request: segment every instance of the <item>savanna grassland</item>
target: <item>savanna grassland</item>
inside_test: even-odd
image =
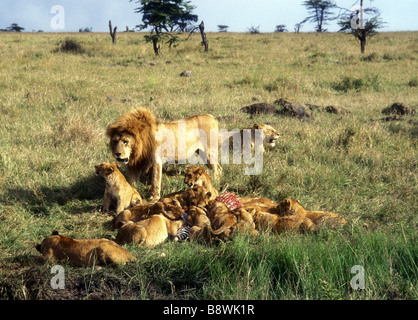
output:
[[[117,35],[117,45],[112,45],[109,34],[88,33],[66,34],[2,33],[0,39],[0,299],[418,299],[417,194],[417,151],[418,121],[415,115],[407,115],[395,121],[384,121],[381,111],[397,101],[416,109],[418,102],[418,32],[382,33],[369,41],[364,56],[354,36],[341,34],[252,34],[208,33],[209,52],[204,54],[198,33],[172,50],[163,45],[161,56],[154,56],[151,45],[144,43],[142,33],[121,33]],[[105,133],[106,126],[122,114],[136,107],[148,107],[162,120],[171,120],[197,113],[209,113],[218,118],[221,128],[240,129],[256,122],[272,124],[281,134],[277,149],[264,154],[262,174],[247,177],[241,165],[223,165],[223,176],[215,187],[245,196],[270,198],[278,202],[287,197],[297,198],[307,209],[336,211],[350,222],[342,228],[302,234],[290,232],[279,235],[262,233],[254,238],[243,235],[222,243],[206,245],[190,242],[179,243],[169,242],[151,249],[125,245],[139,260],[133,264],[103,268],[77,268],[65,263],[65,290],[53,290],[50,285],[52,264],[37,262],[35,246],[56,229],[62,234],[76,238],[108,237],[117,233],[110,228],[111,216],[101,212],[105,180],[95,176],[94,163],[113,160]],[[259,115],[251,119],[239,109],[256,102],[272,103],[279,98],[320,106],[312,111],[313,118],[305,120],[279,115]],[[163,176],[162,191],[166,194],[185,188],[182,174],[184,167],[171,165]],[[353,290],[349,283],[354,275],[350,270],[355,265],[364,266],[364,290]],[[57,50],[66,38],[76,40],[84,51],[74,53]],[[329,105],[346,109],[350,114],[326,113],[323,108]],[[146,183],[140,182],[135,186],[145,198],[151,194]],[[179,77],[183,70],[192,70],[192,77]]]

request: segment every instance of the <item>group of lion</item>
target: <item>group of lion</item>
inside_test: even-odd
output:
[[[317,229],[324,223],[343,225],[347,221],[336,213],[324,211],[308,211],[296,199],[286,198],[279,203],[266,198],[241,198],[231,193],[219,194],[204,168],[195,166],[186,168],[184,182],[188,187],[183,190],[160,197],[162,167],[163,163],[162,158],[156,150],[165,141],[157,141],[156,136],[158,130],[167,129],[177,132],[177,122],[162,123],[157,120],[149,110],[140,108],[127,113],[108,126],[107,133],[110,140],[110,148],[117,162],[113,163],[106,162],[95,165],[96,174],[104,178],[106,182],[102,211],[109,212],[113,203],[116,213],[113,219],[113,228],[118,230],[116,240],[100,239],[72,239],[55,232],[36,247],[45,258],[68,259],[77,265],[86,266],[125,263],[136,259],[130,253],[120,246],[126,243],[134,243],[149,247],[155,246],[169,239],[178,240],[183,239],[184,233],[192,240],[207,242],[222,239],[229,239],[242,232],[254,235],[263,232],[280,233],[287,230],[312,231]],[[186,124],[186,137],[182,143],[179,134],[175,134],[175,144],[184,143],[189,154],[183,155],[176,151],[174,161],[182,161],[192,153],[201,150],[208,158],[207,164],[214,172],[214,177],[218,178],[222,170],[220,164],[209,161],[211,143],[199,144],[196,137],[187,135],[190,131],[196,129],[203,130],[210,138],[210,130],[218,130],[218,123],[212,115],[198,115],[179,120]],[[151,202],[145,202],[132,185],[139,177],[141,173],[151,174]],[[271,126],[255,124],[250,130],[260,129],[263,133],[263,146],[269,148],[274,147],[279,134]],[[119,169],[120,163],[127,165],[127,180]]]

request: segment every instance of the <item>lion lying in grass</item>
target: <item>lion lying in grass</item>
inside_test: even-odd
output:
[[[116,216],[115,217],[113,221],[113,228],[118,229],[122,227],[122,225],[129,221],[136,222],[149,218],[151,214],[151,209],[153,205],[152,203],[144,203],[139,205],[138,205],[128,209],[124,210],[121,212]]]
[[[158,202],[154,203],[147,203],[136,206],[125,210],[121,212],[114,218],[113,223],[113,227],[116,229],[120,229],[127,221],[138,222],[144,220],[155,214],[162,214],[166,217],[172,220],[176,220],[180,219],[183,209],[175,203],[169,203]]]
[[[178,229],[182,226],[183,222],[182,220],[177,220],[173,221],[161,214],[156,214],[144,220],[137,222],[128,221],[121,227],[116,237],[115,242],[119,244],[132,243],[148,247],[155,246],[164,242],[170,237],[174,238],[177,234]]]
[[[211,232],[213,236],[217,236],[222,239],[229,239],[233,237],[237,232],[248,232],[253,235],[257,234],[252,216],[248,211],[241,207],[230,210],[226,204],[222,202],[214,200],[209,203],[207,207],[208,211],[207,215],[210,221],[211,225]]]
[[[326,211],[309,211],[302,207],[298,201],[292,198],[286,198],[280,202],[276,210],[271,210],[271,212],[266,212],[261,208],[257,208],[254,217],[255,223],[258,230],[262,229],[267,231],[271,231],[276,233],[280,233],[284,231],[294,230],[303,231],[314,231],[323,225],[326,224],[334,226],[337,225],[343,225],[347,223],[347,221],[339,215],[335,213]]]
[[[238,198],[241,203],[243,208],[250,212],[254,210],[262,211],[272,213],[278,213],[278,208],[277,210],[278,203],[270,199],[266,198]]]
[[[112,202],[116,202],[116,214],[117,214],[125,209],[136,205],[141,203],[142,199],[140,195],[126,180],[122,173],[120,172],[118,163],[105,163],[96,164],[95,167],[97,175],[101,176],[105,179],[106,183],[103,205],[103,212],[108,213]]]
[[[208,243],[211,239],[211,234],[210,221],[206,213],[206,209],[200,208],[202,207],[193,206],[188,209],[187,214],[186,221],[191,228],[189,230],[189,235],[190,239],[197,240],[202,240]]]
[[[105,239],[74,239],[58,234],[58,232],[54,231],[51,236],[44,239],[42,243],[36,246],[36,249],[42,254],[44,258],[48,259],[69,260],[73,265],[88,267],[95,265],[124,264],[128,262],[136,260],[136,258],[130,253],[111,240]]]
[[[283,217],[287,217],[296,216],[305,217],[309,219],[318,227],[323,224],[332,225],[343,225],[347,223],[347,221],[337,213],[326,211],[311,211],[307,210],[296,200],[292,198],[286,198],[280,202],[278,207],[279,215]]]
[[[170,220],[180,220],[184,208],[195,206],[205,207],[208,202],[211,195],[204,187],[198,186],[170,194],[165,196],[155,203],[143,203],[120,212],[113,220],[113,227],[117,229],[121,228],[127,221],[138,222],[146,219],[155,214],[162,214]]]
[[[254,214],[254,219],[257,230],[262,230],[264,231],[277,233],[279,234],[285,231],[295,230],[300,231],[314,231],[315,227],[314,223],[309,219],[305,217],[297,215],[282,217],[276,214],[257,210]]]
[[[212,196],[211,192],[208,192],[206,188],[202,186],[193,186],[193,187],[180,191],[172,193],[162,197],[158,202],[161,202],[165,204],[169,203],[173,203],[177,204],[181,208],[193,206],[198,206],[205,207]]]

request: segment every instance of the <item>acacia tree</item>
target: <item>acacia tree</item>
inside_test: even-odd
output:
[[[153,43],[153,48],[156,55],[160,54],[160,44],[165,41],[168,43],[170,48],[177,45],[178,41],[177,35],[173,34],[174,32],[183,31],[190,21],[196,22],[199,19],[197,15],[192,14],[192,12],[195,7],[191,5],[189,0],[137,0],[136,3],[140,3],[139,7],[135,9],[135,13],[142,13],[142,24],[135,26],[141,30],[151,28],[151,34],[145,36],[145,41]]]
[[[1,29],[0,31],[7,31],[20,32],[24,30],[26,28],[21,27],[16,23],[12,23],[10,26],[4,29]]]
[[[228,28],[230,27],[226,25],[218,25],[218,31],[221,32],[227,32]]]
[[[302,3],[307,9],[310,15],[303,21],[305,22],[309,21],[316,24],[315,30],[318,32],[325,32],[328,31],[322,27],[327,24],[327,21],[335,19],[332,16],[332,10],[336,8],[336,4],[330,0],[307,0]]]
[[[380,18],[380,11],[376,8],[363,8],[363,0],[361,0],[361,4],[359,10],[351,11],[345,11],[349,13],[347,13],[342,15],[338,24],[339,24],[341,28],[338,32],[348,32],[354,35],[360,42],[361,53],[365,53],[366,44],[367,38],[372,37],[377,34],[377,30],[383,26],[384,22]],[[374,14],[374,16],[368,19],[365,18],[365,14]]]
[[[287,32],[288,30],[286,29],[286,25],[280,24],[282,25],[277,25],[275,28],[275,32]]]

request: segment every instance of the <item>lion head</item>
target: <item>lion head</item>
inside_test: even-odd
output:
[[[105,163],[96,164],[95,166],[96,174],[103,177],[107,177],[119,168],[119,163],[115,162],[116,163],[111,163],[103,162]]]
[[[281,216],[285,216],[290,215],[303,213],[305,210],[302,206],[298,201],[298,200],[291,198],[286,198],[280,202],[277,208],[278,208],[279,214]]]
[[[194,187],[190,189],[190,202],[189,200],[190,205],[205,207],[208,203],[212,195],[210,191],[207,191],[206,187],[198,186],[194,186]]]
[[[276,145],[276,141],[279,137],[279,133],[271,126],[267,124],[255,124],[250,128],[253,129],[258,129],[262,130],[263,134],[263,145],[269,149],[273,149]]]
[[[205,172],[204,168],[195,166],[191,167],[187,167],[186,170],[185,176],[184,183],[190,187],[199,186],[204,186],[204,182],[203,179]]]
[[[127,164],[128,163],[132,153],[132,151],[135,145],[135,140],[133,136],[129,134],[125,133],[117,134],[119,133],[112,135],[110,143],[113,154],[115,158],[118,162]]]
[[[157,130],[158,124],[156,119],[148,109],[139,108],[124,115],[107,127],[106,133],[110,140],[109,144],[114,157],[120,163],[124,163],[130,166],[138,166],[146,171],[152,164],[152,160],[157,146],[156,145],[155,135]]]

